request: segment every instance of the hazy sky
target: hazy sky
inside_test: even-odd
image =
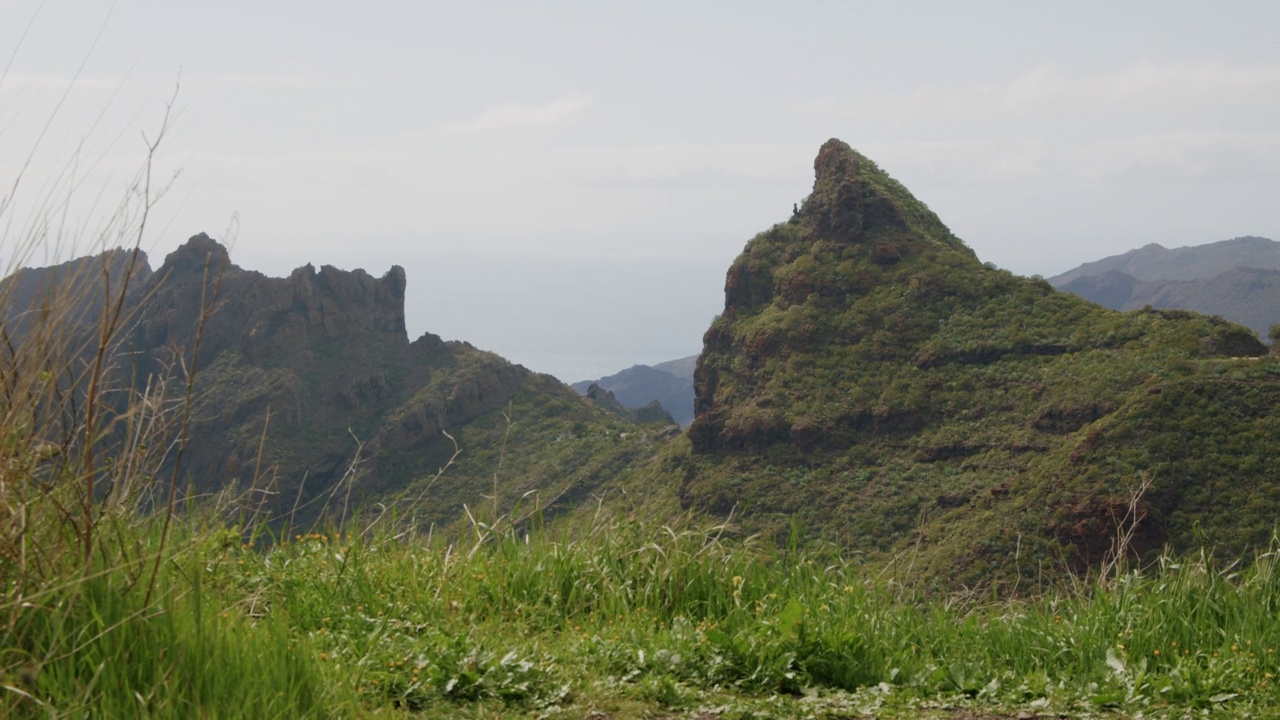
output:
[[[724,271],[749,238],[787,216],[812,185],[812,159],[823,140],[838,136],[875,160],[927,204],[984,259],[1023,274],[1057,274],[1085,261],[1155,242],[1174,248],[1250,234],[1280,239],[1280,2],[692,2],[267,2],[0,0],[0,197],[12,201],[0,222],[8,247],[71,189],[71,201],[53,223],[69,236],[99,225],[128,184],[175,91],[175,118],[154,169],[169,191],[155,209],[144,244],[157,266],[165,254],[197,231],[234,240],[232,260],[278,277],[307,262],[383,273],[393,263],[407,268],[409,331],[462,339],[569,382],[698,352],[706,325],[721,308]]]

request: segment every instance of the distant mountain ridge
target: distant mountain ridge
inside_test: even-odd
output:
[[[1160,308],[1183,309],[1220,316],[1245,325],[1265,339],[1271,327],[1280,322],[1280,243],[1261,237],[1247,236],[1203,245],[1169,249],[1155,243],[1118,255],[1087,263],[1048,279],[1053,286],[1113,309],[1132,310],[1148,306]]]
[[[652,366],[637,365],[606,377],[574,383],[570,386],[585,396],[594,384],[608,391],[624,406],[635,409],[643,408],[656,400],[681,427],[687,427],[693,422],[693,374],[697,359],[696,355],[660,363]]]
[[[1187,280],[1212,276],[1236,267],[1280,269],[1280,243],[1266,238],[1254,236],[1243,236],[1237,238],[1194,246],[1167,248],[1157,243],[1150,243],[1140,248],[1086,263],[1049,279],[1054,284],[1069,282],[1081,276],[1101,274],[1113,270],[1123,272],[1141,280]]]

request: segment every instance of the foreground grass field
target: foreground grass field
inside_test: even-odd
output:
[[[1270,553],[1240,571],[1213,567],[1200,559],[1166,560],[1149,572],[1121,571],[1032,599],[1008,600],[974,595],[923,599],[841,563],[796,551],[771,551],[718,539],[714,532],[601,522],[575,536],[550,532],[479,534],[472,542],[451,545],[422,536],[306,534],[267,547],[236,529],[198,529],[193,521],[177,521],[148,599],[148,569],[160,544],[160,522],[133,518],[113,523],[94,570],[25,590],[20,603],[9,586],[1,712],[4,717],[697,717],[701,718],[1024,717],[1274,717],[1278,711],[1280,578]]]

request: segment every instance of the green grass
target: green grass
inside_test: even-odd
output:
[[[307,650],[306,641],[295,637],[286,613],[276,612],[257,618],[235,611],[231,595],[216,585],[218,570],[207,537],[197,538],[185,532],[172,543],[187,550],[163,552],[161,568],[153,587],[149,581],[149,552],[159,543],[159,523],[145,522],[120,532],[141,552],[131,560],[120,555],[100,556],[91,572],[73,571],[3,609],[10,622],[4,634],[4,685],[0,713],[5,717],[219,717],[308,718],[329,717],[331,708],[343,706],[341,694],[327,691],[326,680]]]
[[[15,621],[5,640],[4,717],[353,717],[416,714],[426,717],[580,717],[599,711],[618,718],[711,712],[720,717],[914,717],[960,707],[994,712],[1169,717],[1202,712],[1227,718],[1277,707],[1280,587],[1272,553],[1241,569],[1215,567],[1207,555],[1163,563],[1149,572],[1121,571],[1032,599],[959,596],[925,599],[842,562],[801,551],[770,551],[706,531],[611,523],[571,533],[542,530],[458,546],[423,537],[379,536],[362,540],[314,532],[266,550],[243,544],[239,530],[195,532],[183,524],[164,554],[155,595],[146,605],[137,569],[121,563],[51,589],[23,608],[7,608]],[[157,545],[159,528],[140,520],[125,535],[134,547]]]
[[[863,571],[805,554],[768,553],[699,532],[610,525],[575,540],[542,533],[464,549],[415,542],[374,548],[332,542],[316,535],[281,551],[271,573],[263,565],[262,588],[278,588],[279,601],[304,633],[373,701],[422,708],[486,700],[533,712],[567,705],[595,707],[623,699],[674,709],[755,704],[770,699],[871,692],[877,703],[896,702],[907,708],[942,697],[944,703],[975,699],[996,706],[1158,712],[1231,705],[1231,712],[1274,702],[1280,629],[1273,620],[1279,594],[1270,555],[1241,575],[1215,569],[1204,559],[1095,581],[1085,589],[1014,603],[981,598],[924,601],[866,577]],[[787,706],[798,716],[817,706],[796,701]]]

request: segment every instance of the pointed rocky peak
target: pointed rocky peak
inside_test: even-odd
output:
[[[855,179],[861,175],[865,169],[878,169],[873,162],[853,149],[846,143],[833,137],[822,145],[814,162],[815,172],[815,193],[837,184]]]
[[[820,236],[837,241],[857,243],[869,242],[902,246],[914,240],[943,244],[973,255],[927,207],[873,162],[838,139],[832,139],[823,144],[814,163],[815,179],[813,191],[798,214],[798,219],[809,224]]]
[[[162,276],[165,272],[180,273],[203,273],[207,266],[214,273],[230,266],[228,251],[224,246],[204,233],[192,236],[189,240],[167,256],[161,270]]]

